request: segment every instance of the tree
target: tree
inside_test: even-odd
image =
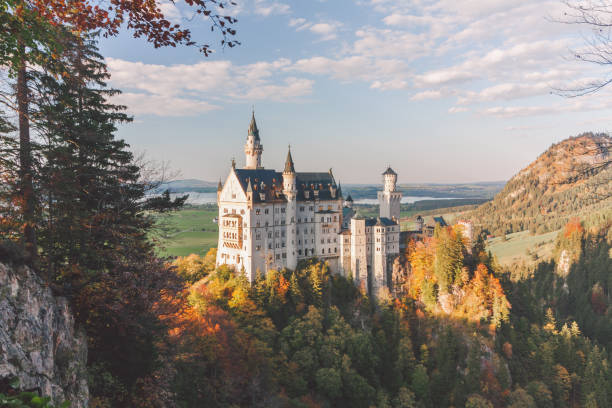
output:
[[[28,65],[45,63],[55,60],[65,47],[62,41],[67,30],[78,37],[95,31],[109,37],[117,34],[124,23],[135,37],[144,37],[156,47],[184,45],[197,46],[206,57],[213,51],[208,44],[193,41],[190,30],[178,24],[171,24],[165,17],[156,1],[136,0],[127,1],[113,0],[102,6],[97,2],[89,0],[0,0],[0,64],[8,65],[10,74],[16,78],[16,91],[14,100],[5,96],[0,101],[6,106],[17,112],[19,139],[19,190],[24,245],[31,261],[35,262],[38,254],[36,232],[36,204],[31,133],[31,115]],[[217,29],[222,35],[221,45],[232,47],[240,43],[232,38],[236,32],[232,26],[238,21],[234,17],[220,15],[217,11],[234,4],[231,0],[186,0],[186,4],[194,10],[194,15],[203,16],[209,19],[212,30]],[[54,74],[66,74],[59,63],[54,65],[59,69]]]

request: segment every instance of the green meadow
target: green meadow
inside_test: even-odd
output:
[[[506,235],[506,240],[501,236],[487,240],[487,247],[497,258],[500,264],[507,265],[517,262],[533,263],[539,260],[548,259],[552,254],[555,240],[559,231],[553,231],[548,233],[537,235],[531,235],[529,231],[523,231]]]
[[[159,242],[159,254],[163,256],[186,256],[193,253],[203,255],[210,249],[217,246],[218,230],[218,225],[212,221],[218,214],[218,210],[216,205],[204,205],[195,207],[187,207],[179,211],[157,216],[157,227],[155,233],[155,237]]]

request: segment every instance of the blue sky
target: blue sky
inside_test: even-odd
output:
[[[399,174],[399,183],[492,181],[508,179],[555,142],[584,131],[606,131],[612,119],[610,91],[605,90],[592,96],[566,99],[550,93],[553,88],[565,88],[606,76],[595,68],[572,60],[572,51],[582,48],[589,31],[580,31],[580,27],[552,22],[565,11],[562,1],[506,0],[236,0],[239,4],[228,12],[238,17],[237,38],[243,45],[232,49],[218,49],[208,59],[192,48],[154,49],[143,40],[130,38],[129,33],[100,43],[112,75],[111,84],[125,92],[117,98],[135,117],[135,122],[120,129],[119,136],[125,138],[136,152],[145,152],[149,159],[167,162],[184,177],[214,181],[226,176],[232,156],[240,166],[244,161],[243,146],[253,104],[264,148],[263,163],[267,168],[281,168],[290,143],[297,171],[325,171],[332,167],[337,179],[345,183],[380,182],[380,173],[390,164]],[[217,47],[219,39],[204,20],[197,21],[180,1],[161,5],[171,19],[188,24],[196,37]]]

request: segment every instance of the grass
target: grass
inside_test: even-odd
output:
[[[487,247],[497,258],[500,264],[507,265],[517,262],[532,263],[542,259],[547,259],[551,257],[556,237],[559,231],[555,231],[539,235],[530,235],[529,230],[506,235],[508,236],[505,242],[501,236],[487,240]]]
[[[218,238],[218,225],[213,222],[213,218],[218,217],[218,211],[216,205],[206,205],[197,207],[188,207],[176,212],[162,215],[158,217],[158,227],[156,232],[161,242],[158,252],[160,256],[185,256],[195,253],[201,255],[205,255],[210,248],[217,246]]]

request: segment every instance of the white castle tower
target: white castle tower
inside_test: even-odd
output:
[[[259,133],[253,111],[252,117],[248,131],[247,140],[244,148],[246,159],[245,169],[262,169],[261,160],[263,150],[263,146],[260,141]]]
[[[297,240],[297,226],[296,222],[297,214],[297,187],[296,174],[293,161],[289,147],[284,170],[282,175],[283,179],[283,193],[286,199],[286,221],[285,219],[287,240],[286,239],[287,253],[287,257],[286,266],[290,269],[294,269],[297,265],[297,250],[296,246]]]
[[[381,218],[387,218],[399,222],[400,216],[400,205],[402,193],[396,190],[397,174],[389,166],[383,174],[384,190],[378,192],[379,207],[380,207],[379,213]]]

